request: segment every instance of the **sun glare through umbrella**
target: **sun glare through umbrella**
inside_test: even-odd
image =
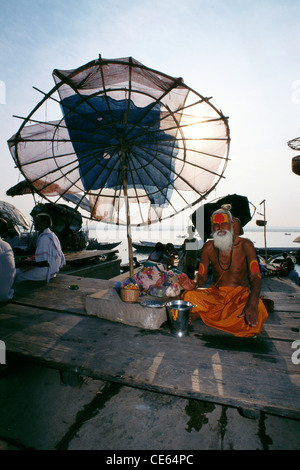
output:
[[[146,67],[132,58],[108,60],[100,58],[74,70],[67,71],[55,70],[53,74],[56,85],[47,93],[23,122],[19,130],[9,141],[10,150],[18,167],[35,192],[52,202],[59,202],[61,198],[76,195],[74,206],[77,210],[84,200],[83,215],[88,218],[118,224],[126,224],[126,197],[129,202],[131,225],[144,225],[163,220],[176,214],[200,201],[213,189],[223,175],[228,161],[229,141],[229,130],[227,118],[211,104],[210,99],[204,97],[184,84],[183,80],[174,78]],[[87,199],[89,203],[88,212],[86,203]]]

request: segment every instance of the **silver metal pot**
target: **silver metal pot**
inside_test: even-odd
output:
[[[188,335],[188,330],[190,310],[195,306],[193,304],[187,301],[181,300],[174,300],[166,303],[167,314],[171,324],[171,333],[173,336],[180,337]]]

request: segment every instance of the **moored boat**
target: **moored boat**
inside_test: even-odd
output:
[[[132,243],[133,247],[138,251],[136,252],[141,252],[145,253],[149,252],[149,254],[151,250],[153,250],[157,242],[143,241],[139,241],[141,242],[134,242]],[[176,244],[173,244],[174,248],[177,250],[181,250],[182,246],[180,243],[180,245]]]
[[[88,244],[86,248],[86,250],[110,250],[115,248],[122,243],[121,242],[121,241],[111,243],[107,242],[98,242],[97,239],[88,239]]]

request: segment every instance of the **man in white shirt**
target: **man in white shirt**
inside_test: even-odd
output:
[[[1,237],[6,237],[7,233],[7,223],[4,219],[0,219],[0,299],[0,303],[6,302],[12,298],[14,293],[12,286],[13,285],[16,272],[15,265],[14,255],[11,246],[5,241]]]
[[[50,216],[47,214],[42,213],[37,215],[34,221],[35,228],[39,233],[35,254],[33,257],[22,262],[22,267],[17,269],[16,278],[16,282],[28,280],[37,281],[45,281],[49,282],[50,279],[54,277],[65,264],[65,258],[61,248],[60,242],[58,238],[50,229],[52,222]]]

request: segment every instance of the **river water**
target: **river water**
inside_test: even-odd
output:
[[[140,228],[132,228],[132,238],[133,242],[146,241],[167,243],[170,242],[176,245],[181,245],[188,232],[180,227],[173,227],[172,230],[168,229],[163,229],[159,226],[158,228],[154,227],[150,229]],[[89,237],[97,239],[100,242],[112,242],[121,240],[121,244],[118,247],[120,257],[123,263],[128,263],[128,248],[126,231],[126,227],[118,227],[99,224],[98,225],[89,227]],[[295,238],[300,236],[300,227],[270,227],[266,232],[266,236],[267,248],[282,248],[284,252],[290,249],[296,250],[300,249],[300,244],[293,241]],[[256,248],[265,248],[264,237],[264,232],[263,228],[258,228],[254,227],[245,227],[243,236],[251,240]],[[134,256],[139,260],[144,259],[148,256],[144,253],[134,252]],[[298,264],[297,269],[300,273],[300,267]]]

